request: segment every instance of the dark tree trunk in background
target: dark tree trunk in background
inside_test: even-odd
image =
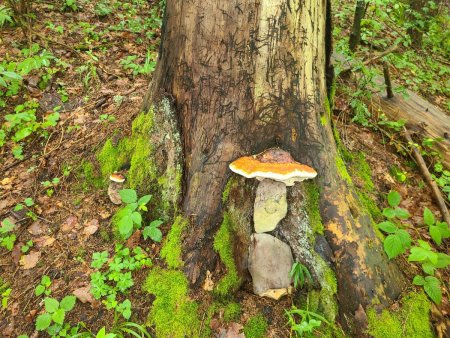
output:
[[[338,282],[338,298],[341,324],[360,333],[364,327],[364,316],[355,315],[371,304],[387,305],[400,294],[403,284],[403,277],[394,264],[389,262],[371,226],[371,219],[362,209],[353,190],[341,178],[336,169],[336,148],[329,117],[325,109],[326,84],[325,77],[327,56],[325,43],[327,34],[326,13],[327,1],[298,0],[193,0],[187,1],[167,0],[162,42],[157,69],[144,106],[148,107],[163,97],[171,97],[178,117],[185,160],[184,167],[182,212],[191,222],[183,242],[185,271],[193,285],[197,286],[202,283],[207,269],[211,270],[217,259],[212,247],[213,237],[222,220],[222,192],[230,175],[228,164],[238,157],[259,152],[276,145],[290,152],[296,160],[313,166],[319,173],[317,182],[321,190],[320,208],[326,230],[326,238],[334,253],[334,261]]]
[[[354,19],[351,34],[350,32],[349,47],[350,51],[354,52],[359,44],[360,44],[361,32],[361,21],[365,14],[366,4],[367,3],[363,0],[358,0],[356,4],[355,12],[354,15]]]

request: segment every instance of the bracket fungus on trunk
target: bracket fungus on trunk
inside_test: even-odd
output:
[[[271,148],[261,153],[255,155],[242,157],[232,162],[229,167],[234,172],[248,178],[255,178],[261,181],[258,186],[256,194],[254,213],[254,221],[255,231],[258,233],[273,231],[281,220],[286,216],[287,211],[286,186],[292,186],[297,182],[316,177],[317,173],[314,169],[306,165],[296,162],[289,153],[279,148]]]
[[[275,230],[280,221],[287,215],[287,191],[286,186],[292,186],[297,182],[313,178],[318,174],[313,168],[295,161],[289,153],[279,148],[271,148],[255,155],[242,157],[231,163],[229,167],[234,172],[248,178],[257,178],[260,182],[257,187],[253,218],[256,235],[252,235],[252,243],[249,248],[249,271],[252,276],[254,292],[259,295],[277,299],[289,292],[291,280],[289,272],[293,263],[291,248],[280,240],[266,233]],[[256,245],[257,239],[263,241],[265,245]],[[282,259],[282,252],[280,248],[284,248],[286,258]]]

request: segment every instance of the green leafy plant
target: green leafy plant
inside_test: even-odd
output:
[[[383,243],[384,249],[390,259],[394,258],[403,253],[411,246],[411,237],[407,231],[398,227],[395,218],[399,218],[404,219],[409,217],[409,213],[404,209],[398,207],[401,201],[401,197],[399,193],[395,191],[391,191],[387,196],[389,207],[383,209],[383,215],[390,220],[377,224],[378,228],[384,232],[390,234],[384,239]]]
[[[0,28],[4,26],[6,22],[11,23],[13,23],[12,16],[11,8],[0,5]]]
[[[64,11],[72,10],[70,11],[77,11],[79,8],[77,4],[77,0],[63,0],[63,4],[62,9]]]
[[[450,171],[444,169],[442,163],[439,162],[434,165],[434,172],[432,175],[433,178],[443,192],[445,194],[446,194],[448,200],[450,201]]]
[[[429,232],[433,240],[437,245],[441,245],[443,239],[449,238],[450,236],[450,230],[446,222],[441,222],[437,221],[436,223],[433,213],[427,208],[425,208],[423,216],[424,222],[425,224],[429,226]]]
[[[120,61],[120,63],[125,70],[131,70],[133,75],[134,76],[141,75],[139,74],[147,75],[153,72],[155,68],[156,64],[156,61],[154,61],[154,55],[149,51],[148,50],[144,64],[142,65],[135,63],[135,60],[139,57],[136,55],[130,55]]]
[[[306,266],[298,262],[295,262],[292,267],[289,273],[289,276],[294,279],[293,280],[294,284],[294,288],[297,288],[297,286],[300,286],[300,288],[304,288],[303,287],[306,281],[307,282],[312,283],[312,278],[310,273]]]
[[[126,206],[120,209],[115,215],[113,219],[113,223],[117,226],[120,236],[125,239],[129,238],[133,232],[134,228],[140,229],[142,225],[142,218],[141,211],[147,211],[146,205],[150,200],[152,195],[145,195],[138,199],[136,191],[132,189],[123,189],[118,192],[122,200],[126,205]]]
[[[37,317],[35,325],[37,331],[46,331],[51,335],[55,335],[63,329],[64,325],[64,320],[67,312],[71,311],[75,305],[76,301],[76,296],[65,296],[60,302],[54,298],[46,297],[44,300],[45,311]]]
[[[427,294],[436,304],[440,304],[441,300],[442,300],[441,283],[439,279],[433,276],[429,276],[423,277],[418,275],[414,277],[413,282],[414,285],[423,286],[424,289]]]
[[[6,309],[8,305],[8,302],[12,289],[10,288],[8,283],[5,283],[0,277],[0,289],[1,307],[2,309]]]
[[[8,250],[12,250],[14,246],[15,240],[16,242],[16,235],[11,233],[14,230],[15,226],[9,219],[4,219],[0,228],[0,246],[4,247]]]
[[[40,284],[36,286],[35,291],[35,295],[38,296],[42,295],[43,294],[47,296],[49,296],[51,293],[50,287],[51,285],[51,280],[49,276],[45,275],[41,278]]]
[[[148,239],[149,238],[156,242],[160,242],[162,239],[162,233],[159,227],[163,222],[164,221],[158,220],[153,220],[148,226],[144,227],[143,231],[143,235],[144,239]]]
[[[430,275],[433,275],[436,269],[442,268],[446,268],[450,263],[450,256],[446,254],[438,252],[433,251],[431,247],[427,242],[418,239],[419,246],[415,246],[411,248],[409,258],[408,256],[408,261],[413,262],[418,262],[422,264],[422,268],[424,272]]]
[[[288,318],[288,323],[291,327],[291,331],[297,336],[301,337],[307,333],[313,333],[314,330],[322,325],[322,322],[328,325],[332,325],[324,317],[314,312],[308,310],[309,304],[309,298],[307,301],[307,307],[305,310],[299,309],[294,306],[289,310],[284,310]],[[299,321],[296,319],[299,318]]]
[[[27,253],[32,246],[33,248],[33,244],[34,244],[32,240],[27,241],[23,246],[22,244],[21,251],[23,253]]]
[[[91,266],[98,270],[91,274],[91,294],[97,299],[105,298],[103,301],[107,309],[113,309],[118,313],[122,315],[125,319],[129,319],[131,315],[131,302],[127,299],[120,303],[117,299],[118,294],[125,294],[134,284],[131,272],[144,267],[148,267],[152,265],[151,261],[143,250],[139,247],[135,247],[132,251],[120,244],[116,244],[115,255],[109,259],[107,251],[93,253],[93,258]]]
[[[119,324],[115,324],[112,329],[110,333],[107,332],[105,327],[103,327],[96,333],[94,333],[88,329],[84,323],[79,323],[88,331],[77,333],[69,338],[123,338],[132,336],[142,338],[144,337],[151,338],[151,336],[148,332],[144,326],[138,324],[133,322],[128,321]]]

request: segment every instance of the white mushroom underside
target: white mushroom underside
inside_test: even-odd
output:
[[[276,181],[285,183],[287,187],[288,186],[293,186],[296,182],[300,182],[307,179],[311,179],[317,176],[317,173],[306,172],[295,170],[287,174],[284,174],[269,172],[256,171],[249,174],[237,168],[230,164],[230,169],[234,172],[243,176],[247,178],[255,178],[261,181],[264,179],[271,179]]]

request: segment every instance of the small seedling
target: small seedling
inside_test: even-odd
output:
[[[50,287],[51,285],[51,280],[49,276],[45,275],[43,276],[42,276],[40,284],[36,286],[35,291],[35,295],[38,296],[42,295],[43,294],[47,296],[49,296],[51,293]]]
[[[306,282],[312,283],[312,279],[311,275],[306,266],[298,262],[295,262],[292,267],[290,273],[289,271],[289,276],[294,279],[293,280],[294,284],[294,288],[297,288],[298,285],[302,289]]]
[[[141,211],[147,211],[146,204],[151,200],[151,195],[145,195],[138,199],[136,191],[132,189],[124,189],[119,191],[119,194],[123,202],[127,205],[119,210],[114,217],[115,219],[114,223],[117,225],[120,235],[125,239],[129,238],[133,232],[135,226],[138,230],[142,225],[142,218]]]
[[[33,248],[33,242],[34,241],[31,240],[27,241],[23,246],[22,244],[21,251],[23,253],[27,253],[32,246]]]
[[[11,250],[13,249],[16,238],[15,234],[10,233],[14,230],[15,226],[9,219],[4,219],[0,228],[0,246],[4,246],[7,250]]]
[[[440,304],[442,299],[441,284],[440,280],[437,278],[433,276],[428,276],[424,277],[419,275],[416,275],[413,280],[413,285],[423,286],[424,289],[427,294],[436,304]]]
[[[74,308],[76,301],[76,296],[65,296],[60,303],[57,299],[48,297],[44,299],[45,312],[39,315],[36,320],[36,330],[41,331],[47,330],[48,333],[58,333],[63,327],[65,317],[67,312],[68,312]],[[54,324],[50,326],[53,322]]]

